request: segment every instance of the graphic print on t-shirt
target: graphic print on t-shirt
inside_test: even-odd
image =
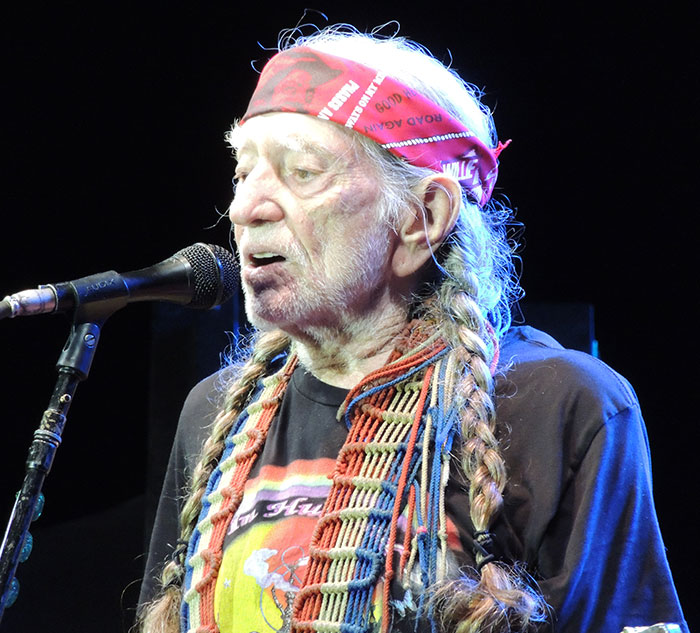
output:
[[[302,583],[308,562],[309,543],[331,485],[329,477],[335,466],[334,459],[320,458],[313,460],[296,460],[286,466],[264,465],[257,476],[247,482],[242,502],[231,521],[224,545],[223,560],[218,574],[215,598],[215,611],[221,633],[259,633],[289,630],[292,602]]]
[[[215,591],[214,608],[220,633],[269,633],[290,631],[292,604],[306,576],[310,556],[309,545],[331,487],[337,457],[347,437],[347,426],[336,414],[347,394],[345,390],[322,383],[309,374],[297,369],[292,377],[278,416],[272,424],[262,452],[253,468],[245,485],[243,498],[229,525]],[[414,617],[420,593],[420,565],[416,556],[406,574],[399,573],[398,566],[404,550],[404,534],[407,524],[406,507],[397,521],[396,543],[393,554],[395,573],[388,602],[393,608],[392,631],[403,633],[415,630]],[[379,630],[383,609],[383,585],[380,579],[375,589],[369,616],[371,630]],[[461,549],[456,529],[448,517],[447,524],[447,540],[449,549]],[[411,527],[411,536],[415,537],[415,515]]]

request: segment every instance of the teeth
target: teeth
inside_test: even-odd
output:
[[[279,255],[275,253],[269,252],[265,252],[261,253],[256,253],[251,256],[255,259],[266,259],[276,257],[280,256]]]

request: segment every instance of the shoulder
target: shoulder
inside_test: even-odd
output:
[[[194,420],[203,421],[208,420],[222,406],[225,395],[225,378],[226,370],[219,370],[219,371],[207,377],[196,384],[190,391],[185,400],[181,414],[181,422],[189,423]]]
[[[193,386],[186,397],[180,414],[175,437],[174,447],[191,469],[209,433],[218,413],[222,409],[225,399],[226,391],[230,383],[230,370],[224,368],[205,378]]]
[[[225,406],[227,395],[240,376],[240,365],[232,364],[226,366],[195,384],[187,395],[181,411],[175,440],[177,448],[186,458],[189,462],[200,453],[203,443],[212,431],[212,427],[218,414]],[[284,365],[285,355],[280,355],[272,360],[265,375],[269,375],[280,369]],[[255,399],[260,388],[263,377],[258,380],[258,387],[252,391],[251,400]]]
[[[557,445],[569,453],[570,464],[580,461],[595,436],[603,429],[613,426],[615,431],[625,433],[627,427],[638,427],[641,420],[638,399],[627,380],[599,359],[580,351],[565,349],[549,335],[530,327],[516,327],[509,332],[503,343],[496,383],[497,418],[507,426],[513,443],[534,446]]]
[[[638,406],[637,397],[628,381],[601,360],[583,352],[564,348],[552,337],[534,328],[525,326],[512,329],[505,338],[500,357],[499,372],[496,379],[499,396],[528,395],[534,403],[556,401],[567,407],[586,406],[595,408],[603,419],[611,418],[625,408]]]

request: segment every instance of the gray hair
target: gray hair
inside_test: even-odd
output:
[[[303,46],[356,61],[383,71],[432,100],[473,131],[487,147],[495,148],[497,139],[492,114],[482,102],[480,91],[434,57],[422,46],[405,38],[396,36],[385,37],[360,32],[347,24],[327,28],[309,35],[301,35],[295,30],[288,31],[279,39],[280,50]],[[482,208],[474,203],[463,190],[459,218],[445,246],[435,253],[434,261],[438,274],[432,277],[439,280],[447,279],[468,290],[499,339],[511,324],[511,306],[522,295],[515,266],[514,239],[516,228],[512,211],[502,202],[492,200]],[[413,207],[413,191],[416,185],[433,171],[412,165],[383,149],[373,141],[355,132],[358,142],[383,177],[384,220],[395,225],[406,208]]]

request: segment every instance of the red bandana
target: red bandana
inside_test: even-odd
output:
[[[312,115],[344,125],[370,138],[394,154],[417,166],[425,167],[454,176],[477,203],[483,206],[489,199],[496,181],[498,168],[497,157],[503,145],[492,151],[470,130],[439,106],[413,89],[378,71],[359,63],[304,47],[297,47],[278,53],[266,64],[242,121],[269,112],[295,112]]]

